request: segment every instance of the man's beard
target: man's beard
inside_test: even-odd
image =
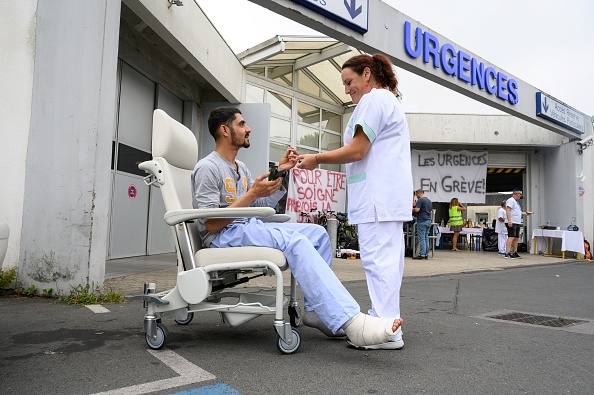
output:
[[[238,135],[235,131],[234,128],[230,128],[232,140],[232,144],[239,147],[248,148],[251,146],[248,140],[247,142],[245,136],[243,141],[241,141]]]

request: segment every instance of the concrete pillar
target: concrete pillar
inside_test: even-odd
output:
[[[19,278],[25,287],[35,285],[37,289],[52,288],[55,292],[70,293],[70,285],[102,286],[104,276],[110,188],[111,144],[116,117],[116,82],[120,5],[119,0],[77,2],[59,0],[38,2],[34,27],[34,59],[30,119],[24,171],[24,189],[16,198],[23,200],[22,227],[13,235],[21,240],[18,256]]]

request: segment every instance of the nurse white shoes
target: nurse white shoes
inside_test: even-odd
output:
[[[364,346],[355,346],[347,337],[347,344],[358,349],[367,350],[401,350],[404,346],[404,342],[401,337],[401,339],[384,343],[374,345]]]

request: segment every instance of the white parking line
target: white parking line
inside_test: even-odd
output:
[[[99,304],[95,304],[91,305],[83,305],[88,308],[95,313],[109,313],[110,311],[110,310]]]
[[[157,350],[146,350],[166,365],[180,375],[177,377],[150,382],[94,394],[92,395],[139,395],[186,385],[203,381],[215,379],[217,377],[210,373],[191,363],[171,350],[164,350],[158,351]]]

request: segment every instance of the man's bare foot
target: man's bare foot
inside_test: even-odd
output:
[[[319,330],[324,334],[329,337],[344,337],[345,335],[344,330],[340,329],[337,333],[333,333],[321,320],[317,314],[313,311],[306,311],[302,318],[304,325],[315,328]]]
[[[401,318],[397,319],[395,319],[392,327],[392,331],[395,332],[396,332],[397,329],[402,326],[403,322],[403,319]]]

